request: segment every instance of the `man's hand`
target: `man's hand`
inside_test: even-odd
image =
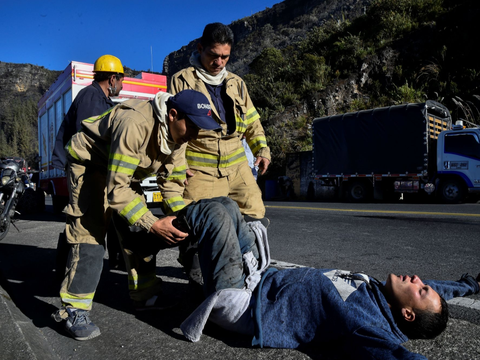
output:
[[[168,216],[158,220],[154,223],[150,229],[150,232],[159,237],[169,245],[175,245],[179,242],[184,240],[188,235],[188,233],[184,233],[173,226],[172,221],[177,218],[174,216]]]
[[[254,166],[258,166],[258,170],[260,171],[260,175],[263,175],[267,170],[270,163],[270,161],[266,158],[259,156],[256,159]]]
[[[187,169],[186,172],[186,178],[184,182],[184,185],[187,186],[188,184],[188,179],[189,177],[193,177],[194,175],[194,174],[191,170]]]

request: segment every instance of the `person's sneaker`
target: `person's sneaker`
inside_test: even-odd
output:
[[[135,310],[138,311],[159,310],[163,310],[170,309],[178,305],[178,300],[163,296],[154,295],[150,299],[142,301],[134,301],[133,304]]]
[[[83,310],[79,309],[67,308],[66,311],[68,315],[65,327],[68,333],[76,340],[88,340],[96,337],[100,335],[100,330],[89,318],[88,313],[90,312]]]

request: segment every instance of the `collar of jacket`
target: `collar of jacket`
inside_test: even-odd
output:
[[[107,103],[113,107],[115,104],[111,99],[111,98],[106,96],[103,90],[99,84],[94,80],[91,85],[98,91],[100,92]]]
[[[158,137],[159,147],[162,153],[166,155],[170,155],[174,148],[176,144],[172,141],[170,139],[168,123],[168,118],[166,101],[173,95],[165,92],[160,92],[155,95],[154,99],[151,100],[154,116],[158,125]]]
[[[189,88],[193,89],[202,93],[207,97],[209,101],[212,105],[212,109],[215,115],[215,119],[220,119],[221,119],[218,111],[213,104],[209,91],[207,89],[205,84],[202,79],[199,78],[196,73],[195,67],[192,66],[188,68],[187,76],[183,76],[184,81],[188,84]],[[234,79],[233,73],[229,72],[224,81],[225,86],[227,86],[228,81]],[[227,125],[220,120],[220,122],[218,121],[220,125]],[[225,88],[228,89],[228,87]]]

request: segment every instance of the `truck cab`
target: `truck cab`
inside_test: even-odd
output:
[[[355,202],[377,200],[396,201],[401,197],[413,200],[427,199],[427,194],[447,203],[463,202],[469,192],[480,192],[480,127],[465,128],[461,120],[452,126],[452,117],[447,107],[435,101],[428,100],[423,103],[404,104],[327,116],[313,120],[313,168],[315,179],[321,186],[333,188],[339,199]]]
[[[465,129],[462,122],[458,121],[455,125],[452,126],[452,130],[444,131],[439,134],[437,145],[437,180],[436,182],[437,194],[444,202],[453,203],[462,201],[469,192],[480,192],[480,128],[469,128]]]

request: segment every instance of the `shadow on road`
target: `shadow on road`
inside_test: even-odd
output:
[[[55,264],[56,250],[24,245],[3,243],[0,247],[0,268],[4,270],[0,274],[0,283],[12,298],[17,306],[32,322],[38,328],[50,328],[63,336],[68,336],[64,330],[64,325],[55,322],[50,315],[60,306],[59,295],[59,286],[55,271]],[[179,304],[175,309],[158,312],[145,312],[135,313],[132,308],[127,288],[127,273],[120,271],[109,271],[108,261],[104,259],[104,268],[95,297],[95,316],[115,317],[115,322],[120,323],[122,314],[134,314],[136,319],[150,325],[177,340],[188,342],[178,330],[179,326],[199,304],[192,301],[192,295],[182,268],[173,266],[157,267],[157,274],[165,278],[163,289],[165,293],[174,296],[179,299]],[[241,335],[228,331],[208,322],[203,334],[216,339],[233,348],[251,348],[251,337]],[[341,359],[335,353],[312,347],[304,347],[299,350],[313,359]],[[103,315],[99,309],[98,304],[103,304],[106,308]]]

